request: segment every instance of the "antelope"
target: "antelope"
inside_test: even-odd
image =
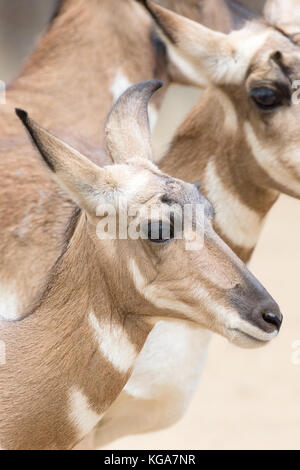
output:
[[[157,24],[159,30],[167,45],[169,60],[177,62],[187,83],[207,87],[200,101],[178,130],[167,153],[159,165],[161,170],[184,180],[202,183],[201,190],[215,208],[214,228],[244,262],[248,262],[254,250],[267,215],[281,193],[299,198],[300,193],[297,145],[298,139],[298,109],[292,100],[292,82],[296,79],[300,61],[300,53],[298,41],[299,24],[297,2],[267,2],[264,22],[250,22],[242,30],[226,35],[211,30],[161,8],[148,0],[144,2]],[[195,331],[193,337],[189,337],[188,325],[183,326],[178,324],[169,340],[170,349],[175,356],[174,340],[177,344],[185,345],[182,355],[177,351],[175,369],[170,374],[166,373],[165,392],[166,404],[169,396],[173,406],[168,408],[171,425],[182,416],[200,379],[209,341],[200,330]],[[97,444],[107,443],[107,434],[116,437],[123,436],[128,429],[129,416],[136,402],[130,407],[127,415],[124,409],[124,397],[120,396],[111,409],[111,421],[103,422],[97,430]],[[125,389],[133,396],[139,397],[139,407],[143,409],[143,395],[156,397],[154,387],[149,387],[143,382],[142,361],[150,363],[152,355],[151,348],[144,347],[132,376]],[[176,373],[184,375],[180,398],[172,393]],[[161,364],[166,363],[167,359],[157,342],[157,351],[162,351],[159,359]],[[160,331],[167,331],[168,325],[161,322]],[[139,396],[140,387],[144,387]]]
[[[113,164],[101,168],[73,148],[41,127],[23,109],[15,111],[27,130],[49,174],[69,195],[77,206],[69,224],[63,249],[50,273],[40,296],[17,322],[0,321],[0,332],[7,349],[6,364],[0,368],[0,447],[7,449],[70,449],[93,429],[126,385],[141,351],[155,324],[164,318],[170,321],[187,321],[225,336],[234,344],[245,347],[256,347],[267,343],[277,336],[283,319],[279,308],[272,298],[238,258],[215,233],[212,227],[213,209],[200,192],[198,186],[171,177],[161,172],[153,162],[147,106],[152,94],[161,86],[161,82],[154,80],[135,85],[123,94],[111,111],[106,126],[106,147]],[[126,206],[134,211],[137,224],[146,237],[135,239],[103,239],[97,236],[98,208],[109,203],[120,214]],[[187,204],[200,205],[204,208],[204,224],[194,220],[192,228],[197,239],[202,237],[205,241],[202,250],[188,251],[184,242],[191,239],[184,226],[182,239],[175,238],[176,212],[172,221],[167,215],[171,201],[182,207]],[[154,235],[150,223],[159,225],[169,224],[168,238],[161,229]],[[149,220],[149,208],[161,208],[159,220]],[[178,259],[182,267],[178,271]]]
[[[0,173],[1,227],[0,318],[4,321],[18,321],[44,290],[45,279],[62,251],[66,224],[74,209],[74,204],[66,192],[59,189],[42,166],[38,165],[31,147],[23,136],[22,128],[13,112],[14,107],[24,107],[45,127],[100,166],[111,162],[103,149],[104,134],[99,131],[112,104],[130,84],[155,77],[163,78],[165,82],[181,80],[180,68],[166,58],[165,47],[154,32],[149,16],[132,0],[64,0],[44,36],[27,62],[19,77],[7,88],[7,106],[1,106]],[[182,327],[174,322],[165,331],[165,323],[161,322],[154,327],[139,359],[142,371],[150,353],[154,359],[147,364],[148,382],[143,381],[145,388],[143,393],[138,366],[116,404],[116,417],[111,406],[111,415],[101,421],[105,441],[130,432],[140,432],[165,427],[180,418],[188,403],[195,380],[189,383],[193,369],[200,373],[203,347],[207,342],[208,333],[203,333],[201,346],[198,332],[186,325],[186,342],[194,344],[195,362],[191,362],[189,356],[181,357],[173,340]],[[226,2],[216,0],[204,1],[200,10],[197,1],[162,0],[161,4],[218,29],[228,31],[240,15],[233,15]],[[153,122],[162,98],[159,93],[149,109]],[[167,364],[174,358],[172,367],[160,367],[165,360],[164,353],[167,348],[170,353]],[[182,363],[185,376],[172,373]],[[119,427],[114,425],[115,419],[121,420]],[[186,346],[183,340],[181,347],[182,352]],[[126,414],[131,407],[129,418]]]

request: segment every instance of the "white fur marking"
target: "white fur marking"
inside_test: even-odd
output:
[[[201,87],[205,87],[209,84],[209,80],[208,80],[204,70],[202,75],[200,70],[199,70],[187,59],[172,45],[168,41],[168,50],[169,56],[171,60],[175,65],[192,83]]]
[[[69,401],[70,413],[70,417],[72,424],[76,426],[78,433],[78,437],[81,438],[88,434],[97,424],[101,419],[103,415],[97,413],[93,411],[87,397],[78,389],[75,387],[73,387],[70,392]]]
[[[19,301],[14,283],[9,286],[0,284],[0,317],[6,321],[13,321],[19,319]]]
[[[147,285],[146,281],[141,272],[134,259],[130,259],[130,265],[129,267],[132,274],[135,285],[138,290],[147,300],[160,309],[166,309],[178,312],[182,314],[186,314],[188,318],[197,318],[197,312],[182,301],[176,299],[171,291],[168,291],[159,286],[153,285],[154,284]],[[202,292],[206,298],[208,296],[207,292]],[[198,318],[199,320],[199,313]]]
[[[284,154],[278,156],[274,155],[274,150],[264,147],[257,137],[251,124],[248,120],[244,125],[244,129],[247,141],[252,151],[254,157],[261,168],[265,170],[268,175],[276,182],[281,185],[283,185],[298,194],[300,194],[300,186],[299,177],[295,176],[293,170],[287,170],[291,163],[298,167],[300,159],[300,153],[299,149],[292,148]],[[285,167],[284,161],[288,162]]]
[[[211,338],[211,333],[206,330],[202,330],[187,322],[165,321],[157,322],[148,337],[135,365],[133,373],[124,390],[132,396],[147,399],[158,399],[163,402],[169,413],[176,413],[176,407],[183,411],[190,400],[201,376],[206,356],[207,348]],[[165,411],[160,409],[161,417],[165,419]]]
[[[224,127],[226,131],[233,134],[237,132],[238,128],[238,116],[236,110],[232,101],[229,96],[220,89],[219,88],[215,90],[219,101],[222,106],[224,113],[225,120],[224,121]]]
[[[106,171],[110,174],[112,178],[119,179],[119,175],[122,174],[122,179],[119,185],[118,190],[115,194],[115,203],[119,204],[122,208],[123,205],[130,205],[131,202],[135,200],[138,195],[143,192],[143,191],[149,182],[149,172],[147,171],[136,172],[136,168],[130,166],[132,160],[128,160],[127,165],[115,165],[106,167]],[[157,167],[150,162],[147,161],[150,166],[149,168],[155,170],[153,171],[158,171]],[[132,163],[136,165],[136,158],[134,158],[139,156],[133,156]],[[146,160],[140,159],[145,165]]]
[[[235,84],[240,83],[244,78],[251,61],[253,57],[266,41],[269,31],[259,32],[254,32],[250,29],[246,28],[233,33],[226,40],[219,32],[219,44],[224,41],[228,41],[220,51],[216,46],[215,51],[208,47],[204,31],[202,39],[199,31],[199,41],[193,43],[189,42],[188,56],[186,58],[183,52],[177,49],[165,38],[168,45],[169,58],[192,83],[201,87],[205,87],[212,81],[216,83],[228,83]],[[187,45],[182,45],[182,50]],[[218,33],[214,33],[216,38]]]
[[[153,104],[151,104],[148,106],[148,110],[149,122],[151,131],[153,131],[156,125],[158,118],[158,112],[156,108]]]
[[[125,75],[121,69],[120,68],[117,72],[113,82],[110,88],[114,101],[115,103],[119,98],[132,84],[129,80],[127,76]]]
[[[97,447],[103,446],[107,439],[114,440],[128,433],[133,434],[153,431],[166,428],[174,424],[183,417],[186,409],[191,400],[199,382],[205,361],[207,349],[211,336],[210,332],[195,327],[192,323],[166,320],[158,322],[151,331],[141,352],[136,361],[132,375],[118,398],[106,414],[106,419],[99,428],[96,438]]]
[[[120,372],[127,372],[132,366],[136,358],[137,354],[135,347],[130,341],[125,330],[121,326],[108,324],[102,325],[98,320],[92,311],[89,316],[89,322],[94,331],[95,337],[99,345],[99,349],[106,359]]]
[[[207,196],[215,208],[216,212],[216,216],[215,220],[224,235],[228,238],[237,246],[248,249],[252,249],[257,243],[263,224],[263,219],[256,212],[245,205],[234,195],[230,193],[223,183],[218,175],[214,161],[212,160],[207,163],[204,181]]]
[[[217,67],[212,68],[212,72],[217,82],[237,84],[242,82],[249,67],[250,63],[254,56],[266,41],[269,33],[267,30],[262,33],[255,33],[246,29],[232,33],[230,36],[230,40],[235,50],[233,57],[228,58],[228,60],[220,59]]]
[[[132,84],[128,78],[121,69],[119,69],[110,88],[111,93],[115,103],[118,99]],[[158,117],[158,113],[156,107],[151,103],[148,108],[149,121],[151,130],[153,130],[156,124]]]

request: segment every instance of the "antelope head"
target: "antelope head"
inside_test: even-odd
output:
[[[95,259],[99,260],[99,270],[103,274],[116,311],[142,318],[152,324],[162,318],[186,320],[224,336],[237,345],[244,347],[254,347],[264,344],[278,335],[282,320],[278,306],[258,281],[250,273],[245,266],[212,229],[214,211],[210,204],[200,193],[199,186],[175,179],[161,172],[153,162],[147,108],[150,98],[161,85],[157,80],[138,84],[128,89],[115,104],[108,118],[106,126],[106,149],[115,164],[102,168],[98,167],[82,155],[42,128],[23,111],[17,110],[42,158],[55,180],[67,191],[82,210],[80,229],[84,226],[92,241]],[[182,215],[187,206],[192,209],[187,217],[189,223],[183,223]],[[74,263],[84,262],[84,257],[78,252],[74,257]],[[98,289],[104,289],[105,285],[98,285]],[[122,235],[119,229],[123,223]]]
[[[231,141],[244,142],[246,149],[247,160],[243,163],[249,176],[253,176],[257,185],[270,191],[275,197],[281,192],[300,198],[300,142],[299,131],[300,109],[299,103],[300,69],[300,2],[296,0],[268,0],[265,9],[265,20],[248,22],[241,30],[226,34],[213,31],[199,24],[163,8],[148,0],[142,2],[154,18],[159,30],[167,45],[170,65],[179,68],[184,82],[198,86],[208,86],[212,94],[221,97],[225,115],[224,122],[230,122]]]

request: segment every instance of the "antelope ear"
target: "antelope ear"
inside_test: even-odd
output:
[[[158,5],[150,0],[136,0],[143,4],[153,18],[163,39],[167,44],[169,59],[172,65],[176,66],[180,71],[187,83],[202,87],[214,81],[219,81],[233,62],[236,49],[230,41],[227,35],[207,28],[198,23],[170,11]]]
[[[151,133],[149,124],[148,109],[148,104],[152,96],[163,84],[161,81],[154,80],[137,84],[131,87],[121,96],[112,109],[108,117],[105,128],[107,152],[115,163],[126,163],[130,158],[139,157],[152,160]]]
[[[265,17],[268,22],[272,24],[277,26],[290,25],[300,25],[300,4],[299,0],[268,0],[265,7]]]
[[[24,125],[40,155],[50,170],[54,179],[69,193],[72,198],[81,208],[85,209],[89,212],[94,213],[101,200],[101,196],[114,189],[114,183],[105,170],[97,166],[85,157],[65,143],[42,128],[28,116],[27,112],[20,109],[16,109],[16,113]]]

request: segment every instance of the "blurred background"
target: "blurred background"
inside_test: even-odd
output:
[[[234,347],[221,338],[214,337],[203,379],[191,406],[182,421],[174,427],[157,433],[127,437],[111,444],[108,448],[113,449],[294,449],[300,450],[300,355],[292,346],[300,339],[300,248],[300,202],[283,196],[271,212],[250,267],[280,304],[285,320],[280,336],[273,344],[261,350],[245,351]],[[52,16],[56,6],[56,0],[0,0],[0,79],[8,83],[17,75],[27,55]],[[158,159],[165,151],[175,129],[199,97],[199,91],[180,87],[172,87],[166,98],[154,135],[154,147]]]

